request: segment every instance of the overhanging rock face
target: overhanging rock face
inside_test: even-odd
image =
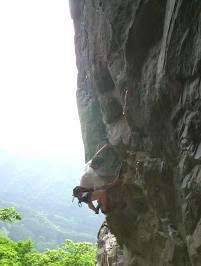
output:
[[[124,264],[134,266],[162,266],[166,265],[179,266],[201,266],[201,82],[201,0],[196,0],[71,0],[71,13],[74,21],[75,31],[75,44],[78,72],[78,85],[77,98],[87,161],[92,155],[98,146],[108,141],[115,147],[126,166],[124,176],[124,185],[117,189],[112,189],[109,194],[109,202],[112,210],[107,217],[108,224],[124,251]]]

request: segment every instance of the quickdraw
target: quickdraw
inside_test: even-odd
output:
[[[123,112],[123,116],[127,115],[126,114],[127,108],[127,99],[128,93],[128,89],[126,88],[125,92],[124,101]]]

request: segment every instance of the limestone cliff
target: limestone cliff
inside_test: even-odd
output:
[[[108,226],[106,222],[104,222],[100,229],[99,234],[98,232],[97,251],[97,262],[96,266],[105,266],[103,265],[112,266],[123,266],[124,264],[124,260],[123,251],[119,246],[115,237],[110,231]]]
[[[111,190],[110,197],[110,203],[112,210],[106,218],[111,231],[116,237],[119,244],[124,249],[124,264],[135,266],[156,266],[160,265],[185,266],[201,266],[201,82],[201,0],[71,0],[70,4],[75,30],[75,44],[78,72],[78,82],[77,99],[87,160],[92,156],[97,146],[108,141],[117,149],[125,165],[124,184],[121,188]]]

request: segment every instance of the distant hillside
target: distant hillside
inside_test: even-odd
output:
[[[0,223],[0,228],[14,240],[32,238],[36,245],[40,250],[47,247],[52,248],[56,247],[67,238],[77,241],[88,241],[95,242],[98,229],[103,219],[102,216],[95,215],[85,207],[79,208],[76,203],[72,203],[72,188],[77,184],[83,165],[79,162],[75,162],[69,161],[37,159],[24,156],[15,155],[0,151],[0,207],[15,206],[18,211],[22,214],[23,220],[13,225],[9,224]]]

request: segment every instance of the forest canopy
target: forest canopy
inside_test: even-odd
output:
[[[35,249],[31,240],[14,241],[3,235],[0,235],[0,265],[9,266],[62,266],[93,266],[95,259],[95,247],[93,244],[85,242],[80,242],[76,243],[70,240],[66,240],[59,249],[46,250],[43,252],[39,252]]]

